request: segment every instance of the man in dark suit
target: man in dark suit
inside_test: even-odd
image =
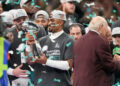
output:
[[[112,59],[112,56],[110,52],[110,48],[109,44],[106,40],[105,37],[107,33],[108,29],[109,31],[107,21],[103,18],[99,16],[98,16],[94,18],[93,18],[90,23],[89,27],[90,31],[80,39],[76,42],[74,49],[74,59],[73,57],[74,68],[75,76],[74,77],[73,86],[110,86],[110,77],[111,73],[120,69],[120,62]]]

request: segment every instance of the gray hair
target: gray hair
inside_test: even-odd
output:
[[[100,26],[101,25],[105,26],[106,24],[106,22],[104,18],[99,16],[97,16],[97,18],[96,16],[94,20],[94,17],[90,23],[88,28],[90,29],[88,30],[93,30],[98,31]],[[95,20],[96,20],[96,21],[95,22]]]

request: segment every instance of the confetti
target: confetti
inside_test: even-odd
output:
[[[117,17],[119,21],[120,17],[120,16]]]
[[[104,10],[103,6],[102,8],[101,6],[101,10]]]
[[[27,81],[29,82],[29,86],[34,86],[31,81],[32,80]]]
[[[37,83],[39,84],[40,83],[43,81],[41,78],[39,78]]]
[[[26,71],[26,72],[29,76],[31,73],[30,71]]]
[[[68,47],[73,43],[71,42],[70,42],[65,45]]]
[[[54,78],[53,82],[54,81],[55,82],[59,82],[60,84],[61,80],[59,79]]]
[[[32,1],[31,5],[35,5],[35,4],[34,0],[32,0]]]
[[[115,13],[118,11],[114,10],[111,12]]]
[[[17,52],[15,53],[17,54],[19,54],[24,51],[21,50]]]
[[[33,56],[32,52],[30,52],[29,51],[28,56],[32,58]]]
[[[22,42],[27,41],[29,39],[27,38],[22,38]]]
[[[18,4],[16,5],[20,4],[21,0],[17,1],[19,2],[14,1],[14,4]]]
[[[85,24],[88,28],[89,24],[83,23],[84,26]]]
[[[30,33],[33,37],[35,40],[36,38],[36,37],[31,30]]]
[[[29,56],[24,56],[25,59],[29,58],[27,57]]]
[[[42,8],[40,6],[36,5],[33,7],[40,8]]]

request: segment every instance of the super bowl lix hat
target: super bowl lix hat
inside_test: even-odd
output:
[[[51,18],[54,18],[66,21],[66,15],[63,11],[57,10],[53,10],[51,13]]]
[[[49,19],[49,16],[47,12],[43,10],[39,10],[35,15],[35,19],[40,17],[39,16],[39,15],[43,15],[44,20],[45,19]]]
[[[112,36],[116,35],[120,35],[120,27],[116,27],[114,28],[113,28],[112,32]]]

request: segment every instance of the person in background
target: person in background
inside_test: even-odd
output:
[[[46,11],[42,10],[40,10],[35,14],[35,18],[34,21],[37,25],[42,26],[43,26],[45,30],[47,35],[48,35],[48,27],[49,15]]]
[[[73,50],[74,55],[73,59],[74,75],[73,86],[105,86],[109,86],[111,85],[110,81],[110,77],[112,73],[118,70],[120,70],[120,63],[119,59],[120,59],[118,56],[113,58],[111,53],[110,46],[105,37],[108,30],[108,24],[106,20],[102,17],[98,16],[95,16],[91,21],[88,28],[91,30],[85,35],[77,41],[74,47],[74,52]]]
[[[119,23],[120,20],[116,21],[112,26],[112,38],[113,40],[111,50],[112,48],[112,55],[115,56],[119,56],[120,58],[120,21]],[[115,81],[114,79],[114,85],[118,83],[119,83],[120,79],[119,81],[120,77],[120,72],[119,74],[120,71],[116,71],[114,74],[115,78],[114,76]]]
[[[12,33],[10,32],[8,31],[10,31],[12,26],[13,26],[13,18],[11,14],[7,11],[6,11],[2,13],[1,12],[0,16],[2,16],[2,20],[4,21],[1,21],[5,24],[6,28],[3,34],[4,34],[4,37],[10,41],[11,42],[12,42],[14,38]]]
[[[76,41],[82,37],[85,33],[84,28],[84,26],[78,23],[72,23],[74,24],[70,25],[69,29],[69,33],[70,37],[71,37],[75,40],[73,41]],[[74,73],[72,73],[71,77],[71,81],[73,85],[73,81]],[[73,70],[74,72],[74,69]]]
[[[4,20],[3,16],[0,15],[0,86],[8,86],[9,82],[7,73],[8,65],[8,54],[7,56],[10,45],[10,42],[4,38],[4,32],[6,28],[5,22],[4,24],[3,22],[3,18]]]
[[[24,10],[26,11],[28,15],[30,20],[33,21],[34,19],[34,15],[37,11],[42,10],[44,10],[46,6],[46,2],[43,0],[21,0],[20,5],[20,6],[22,9],[26,9]]]
[[[85,34],[84,29],[84,28],[81,24],[77,23],[72,23],[74,24],[70,25],[69,30],[69,35],[74,38],[75,41],[82,37],[82,35],[84,35]]]
[[[67,21],[65,23],[63,27],[63,30],[68,34],[69,33],[69,29],[68,29],[71,24],[74,23],[79,23],[79,18],[78,14],[75,13],[76,5],[78,3],[77,0],[60,0],[61,5],[60,6],[58,9],[59,9],[66,13],[66,17]]]

